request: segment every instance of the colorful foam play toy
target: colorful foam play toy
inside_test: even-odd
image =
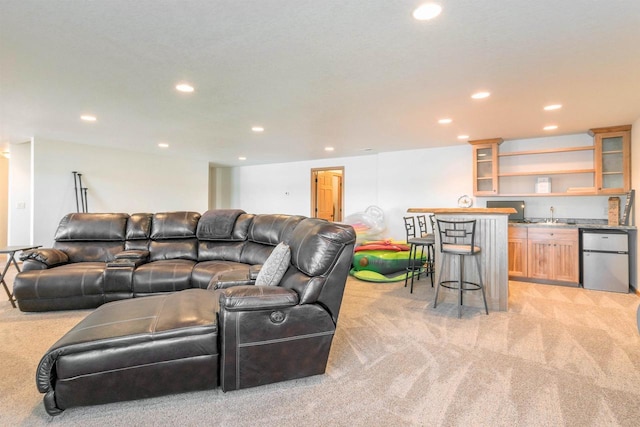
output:
[[[356,248],[353,260],[353,267],[350,271],[351,275],[361,280],[373,282],[397,282],[405,279],[406,275],[406,269],[409,265],[410,259],[409,247],[403,242],[388,241],[382,241],[366,242]]]

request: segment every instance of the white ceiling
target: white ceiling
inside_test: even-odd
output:
[[[0,144],[22,143],[32,137],[207,159],[217,165],[261,164],[461,144],[456,136],[467,133],[471,139],[501,137],[508,139],[586,132],[588,128],[629,124],[640,118],[640,0],[437,0],[443,7],[442,15],[431,22],[415,22],[410,13],[422,0],[0,0]],[[193,94],[178,93],[173,87],[183,80],[196,86]],[[472,93],[485,88],[493,95],[481,101],[469,99]],[[544,112],[544,104],[563,103],[562,111]],[[96,114],[98,122],[81,122],[80,114]],[[541,130],[548,123],[560,126],[554,133]],[[455,121],[445,127],[436,121],[447,116]],[[254,124],[266,127],[261,135],[250,131]],[[160,141],[171,145],[164,151],[156,146]],[[336,147],[333,153],[324,152],[324,146]]]

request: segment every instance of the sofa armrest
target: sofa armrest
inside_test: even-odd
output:
[[[43,249],[35,249],[22,252],[20,259],[22,261],[34,261],[43,264],[45,268],[49,268],[68,263],[69,261],[68,255],[64,252],[60,250],[51,248],[45,248]]]
[[[299,300],[297,293],[292,290],[275,286],[236,286],[221,291],[219,300],[220,306],[220,310],[235,311],[253,311],[260,310],[279,309],[294,306],[298,304]]]
[[[148,250],[125,250],[115,255],[115,260],[130,260],[146,262],[149,258],[150,254]]]
[[[258,265],[253,265],[249,267],[249,275],[250,279],[255,281],[262,267],[262,265],[260,264]]]
[[[219,289],[224,289],[237,286],[248,285],[252,285],[255,283],[255,279],[251,279],[250,275],[247,271],[243,270],[234,270],[220,273],[213,277],[211,281],[208,286],[208,289],[214,290]]]
[[[140,265],[144,264],[148,260],[138,259],[129,259],[126,258],[122,259],[116,259],[107,263],[107,268],[120,268],[127,267],[136,268]]]

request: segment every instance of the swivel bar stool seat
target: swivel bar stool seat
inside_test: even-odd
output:
[[[488,315],[488,310],[482,277],[479,255],[481,248],[475,245],[476,225],[476,220],[462,221],[449,221],[436,219],[438,227],[440,239],[440,251],[442,255],[440,270],[438,276],[436,292],[434,303],[434,308],[437,307],[440,286],[458,290],[458,318],[461,318],[461,311],[463,303],[463,292],[481,290],[486,314]],[[445,255],[453,255],[458,257],[458,278],[455,280],[442,280],[442,276],[444,265]],[[466,256],[472,256],[475,260],[479,279],[479,283],[472,282],[465,280],[464,273],[464,262]]]

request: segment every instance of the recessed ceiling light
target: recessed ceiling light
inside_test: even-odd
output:
[[[443,124],[448,124],[452,123],[452,119],[448,118],[445,118],[438,120],[438,123]]]
[[[158,147],[163,148],[168,148],[169,146],[169,144],[167,143],[158,143]]]
[[[194,87],[186,83],[183,83],[176,85],[175,89],[181,92],[189,93],[194,92]]]
[[[329,147],[325,147],[324,150],[328,152],[330,152],[334,151],[334,147],[333,147],[327,146]]]
[[[471,98],[476,99],[482,99],[486,98],[490,96],[490,93],[488,92],[477,92],[471,96]]]
[[[547,131],[552,130],[554,130],[558,128],[558,126],[556,125],[547,125],[549,126],[545,126],[543,129]]]
[[[469,137],[469,135],[459,135],[457,138],[462,140],[470,138]]]
[[[435,3],[426,3],[416,8],[413,12],[413,17],[417,20],[423,21],[432,19],[441,14],[442,8],[441,6]]]
[[[80,116],[81,120],[86,121],[94,122],[98,119],[95,116],[91,115],[82,115]]]
[[[262,132],[264,132],[264,128],[261,126],[253,126],[251,129],[252,131],[257,133]]]
[[[239,160],[243,161],[247,159],[247,158],[243,156],[239,156],[241,157],[238,157],[238,161]]]
[[[548,105],[544,107],[544,110],[549,111],[560,109],[562,108],[562,105],[560,104],[551,104],[553,105]]]

